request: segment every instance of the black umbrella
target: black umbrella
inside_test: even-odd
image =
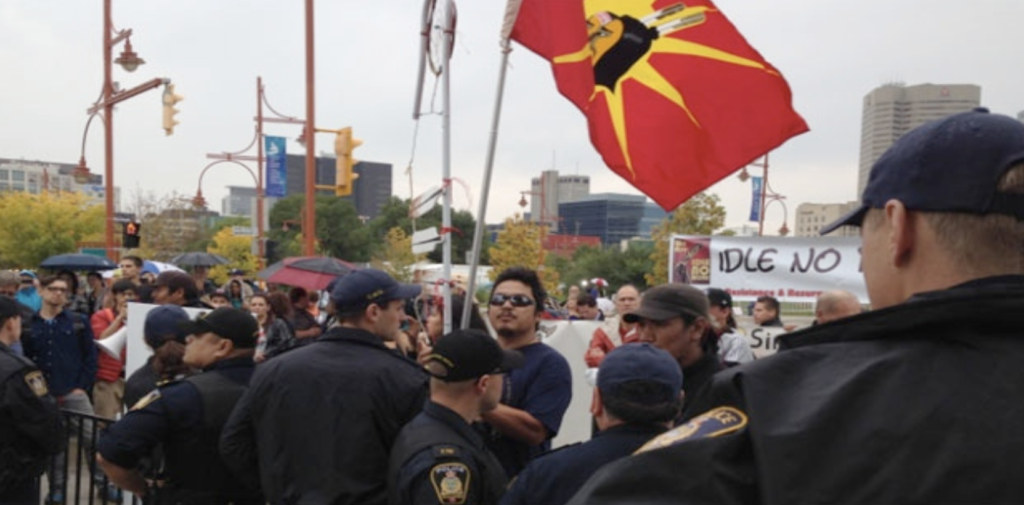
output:
[[[117,265],[104,257],[89,254],[77,253],[71,253],[52,256],[45,259],[40,265],[40,267],[53,270],[92,271],[117,269]]]
[[[331,274],[337,276],[341,276],[346,275],[358,269],[355,265],[339,259],[328,257],[303,257],[293,259],[287,263],[287,267],[325,274]]]
[[[209,267],[224,264],[228,264],[230,261],[223,257],[218,255],[205,252],[187,252],[174,257],[169,262],[173,264],[182,267]]]

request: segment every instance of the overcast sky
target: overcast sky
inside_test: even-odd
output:
[[[791,229],[796,204],[855,200],[862,97],[883,82],[976,84],[982,86],[982,103],[997,112],[1013,115],[1024,109],[1023,0],[860,0],[852,3],[829,0],[719,0],[717,4],[759,52],[783,73],[793,90],[794,104],[812,129],[771,153],[772,188],[788,197]],[[147,63],[130,75],[116,66],[114,79],[127,89],[154,77],[170,77],[185,97],[174,136],[165,137],[161,127],[161,100],[157,89],[118,105],[115,116],[115,180],[125,201],[136,188],[193,195],[208,153],[240,150],[253,139],[257,76],[263,76],[270,104],[281,113],[302,117],[305,112],[303,2],[299,0],[114,0],[114,26],[133,29],[132,46]],[[0,157],[77,163],[87,107],[98,97],[102,82],[102,0],[0,0]],[[393,163],[395,195],[410,197],[405,171],[411,157],[416,126],[411,117],[418,63],[420,1],[321,0],[316,2],[316,120],[321,128],[352,126],[364,145],[357,150],[360,159]],[[556,92],[548,64],[519,45],[512,52],[487,222],[495,222],[519,210],[520,190],[529,190],[529,179],[548,168],[591,176],[591,192],[637,192],[606,168],[590,144],[583,115]],[[456,187],[455,206],[476,212],[494,100],[500,54],[498,40],[504,2],[497,0],[460,0],[452,79],[452,171],[470,190]],[[429,114],[420,123],[413,166],[415,192],[440,183],[440,117]],[[710,189],[725,201],[730,227],[744,223],[749,212],[750,185],[730,176]],[[253,185],[249,174],[225,163],[211,170],[204,180],[203,192],[216,210],[227,185]],[[103,169],[102,128],[93,128],[85,153],[94,171]],[[266,133],[297,138],[300,126],[268,125]],[[769,209],[766,229],[776,230],[782,222],[781,208]],[[317,150],[332,150],[331,135],[317,137]],[[434,79],[427,79],[425,107],[430,110]],[[292,141],[288,152],[305,152]]]

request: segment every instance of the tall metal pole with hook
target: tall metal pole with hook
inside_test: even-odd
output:
[[[452,271],[451,242],[451,208],[452,196],[451,173],[451,129],[450,124],[451,112],[450,89],[450,64],[454,33],[454,5],[453,0],[438,0],[444,3],[444,9],[442,47],[443,56],[442,85],[442,178],[444,186],[442,216],[442,230],[444,238],[442,245],[443,275],[444,283],[442,289],[444,301],[444,333],[450,333],[452,329],[451,290]]]

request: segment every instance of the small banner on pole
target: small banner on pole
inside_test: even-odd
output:
[[[750,221],[755,222],[760,222],[760,215],[762,204],[761,200],[763,179],[759,176],[751,177],[752,196],[752,200],[750,216]]]
[[[286,137],[265,136],[265,142],[266,164],[266,175],[265,196],[272,197],[282,197],[286,196],[286,183],[287,179],[286,166]]]

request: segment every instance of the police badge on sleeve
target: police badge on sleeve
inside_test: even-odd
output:
[[[40,371],[32,371],[24,376],[24,379],[27,385],[36,396],[41,397],[48,394],[48,387],[42,372]]]
[[[438,464],[431,468],[429,473],[430,479],[440,504],[464,505],[468,495],[471,475],[467,466],[461,463],[453,462]]]

